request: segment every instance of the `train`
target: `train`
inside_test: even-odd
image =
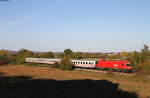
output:
[[[71,59],[72,65],[74,67],[84,68],[99,69],[104,69],[111,70],[109,69],[116,71],[130,72],[132,71],[132,67],[130,63],[128,61],[124,60],[117,61],[103,60],[98,60],[100,59],[94,60],[78,59]],[[25,62],[30,63],[46,64],[54,65],[56,63],[61,63],[61,59],[59,58],[27,58],[26,57]]]

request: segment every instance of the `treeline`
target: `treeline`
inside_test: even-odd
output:
[[[100,58],[104,60],[128,60],[130,62],[134,69],[138,69],[143,71],[141,72],[149,72],[150,74],[150,51],[148,46],[147,45],[143,45],[145,46],[140,50],[142,51],[136,52],[138,51],[128,52],[124,51],[119,53],[92,53],[78,52],[74,52],[70,49],[65,49],[63,53],[54,53],[50,51],[48,52],[33,52],[29,50],[25,49],[22,49],[16,52],[14,52],[6,50],[0,50],[0,61],[4,61],[8,63],[15,64],[24,64],[25,58],[29,57],[38,58],[62,58],[62,61],[65,63],[60,66],[58,66],[62,68],[60,69],[66,69],[68,64],[66,64],[69,60],[70,59],[100,59]],[[69,64],[71,64],[70,61]],[[70,67],[69,68],[70,70]]]
[[[24,60],[25,62],[25,58],[31,57],[36,58],[54,58],[55,57],[53,53],[51,52],[39,53],[35,53],[29,50],[25,49],[22,49],[17,52],[14,52],[6,50],[0,50],[0,60],[3,61],[7,62],[8,64],[12,63],[10,64],[21,64],[25,63]]]
[[[37,58],[63,58],[78,59],[85,59],[92,58],[90,59],[95,58],[107,58],[107,54],[103,53],[88,53],[78,52],[74,52],[70,49],[65,49],[63,53],[54,53],[50,51],[51,52],[33,52],[29,50],[25,49],[22,49],[16,52],[5,50],[0,50],[0,60],[3,61],[8,62],[6,63],[19,64],[23,64],[25,59],[26,58],[30,57]]]
[[[135,51],[129,54],[127,58],[128,61],[130,62],[134,69],[137,69],[141,72],[146,73],[150,73],[150,50],[148,46],[146,45],[144,45],[144,46],[141,50],[140,52]]]

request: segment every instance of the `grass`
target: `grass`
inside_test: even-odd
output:
[[[1,78],[0,86],[1,85],[3,85],[5,89],[6,88],[10,88],[5,85],[2,84],[7,83],[5,84],[10,85],[15,89],[19,90],[16,88],[15,87],[16,85],[20,87],[20,85],[25,85],[29,86],[31,81],[31,84],[33,84],[33,86],[38,86],[37,84],[41,85],[40,84],[40,82],[43,86],[46,82],[48,84],[44,86],[48,86],[47,89],[49,89],[52,87],[48,88],[50,84],[49,83],[55,84],[65,84],[63,85],[69,88],[65,89],[60,87],[58,87],[57,91],[58,89],[62,90],[62,89],[67,91],[71,87],[75,89],[78,89],[74,86],[70,86],[74,84],[75,85],[78,87],[75,82],[85,84],[84,86],[88,86],[90,88],[94,90],[92,91],[104,89],[100,84],[99,89],[98,87],[92,87],[88,84],[95,85],[99,85],[97,82],[98,81],[103,84],[103,80],[109,85],[107,90],[106,88],[106,91],[111,94],[111,89],[109,88],[114,87],[110,84],[118,84],[118,87],[112,89],[118,92],[116,93],[119,94],[120,98],[122,97],[122,93],[124,96],[128,95],[128,98],[131,95],[138,94],[139,97],[144,98],[150,96],[150,78],[146,78],[137,74],[130,75],[132,74],[127,75],[120,73],[115,73],[109,72],[105,73],[101,73],[81,71],[74,70],[72,71],[66,71],[53,68],[49,67],[34,66],[30,65],[29,66],[19,65],[13,65],[9,66],[1,66],[0,68],[0,72],[5,74],[3,74],[5,78]],[[42,87],[38,87],[40,90],[45,89]],[[103,94],[103,98],[105,98],[108,96],[104,95]],[[86,87],[84,88],[83,86],[83,89],[81,90],[86,90]],[[99,92],[95,93],[94,91],[93,94],[96,94],[101,92]],[[29,89],[25,87],[27,91]],[[34,93],[40,93],[38,91]],[[37,88],[35,87],[34,87],[32,88],[35,89]],[[61,93],[56,91],[58,94]],[[59,85],[56,85],[56,86],[57,87]],[[68,96],[72,97],[71,95]],[[91,95],[90,95],[88,96],[93,96]],[[77,96],[78,97],[80,98],[81,97]],[[136,96],[132,97],[135,98],[135,97]],[[93,98],[91,97],[90,97],[88,98]],[[29,78],[26,77],[31,77]],[[65,96],[68,94],[64,95]],[[3,83],[2,81],[3,79]],[[0,91],[2,88],[0,87],[1,88]],[[55,91],[55,87],[54,90]]]

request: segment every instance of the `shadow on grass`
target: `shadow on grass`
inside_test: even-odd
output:
[[[138,98],[138,96],[134,93],[132,93],[118,89],[118,84],[110,82],[111,81],[103,80],[69,80],[61,81],[55,80],[37,79],[32,79],[31,77],[21,76],[10,77],[6,77],[2,76],[4,77],[0,77],[0,98]]]

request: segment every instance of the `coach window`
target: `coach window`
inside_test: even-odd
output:
[[[91,62],[89,62],[89,65],[91,65]]]

